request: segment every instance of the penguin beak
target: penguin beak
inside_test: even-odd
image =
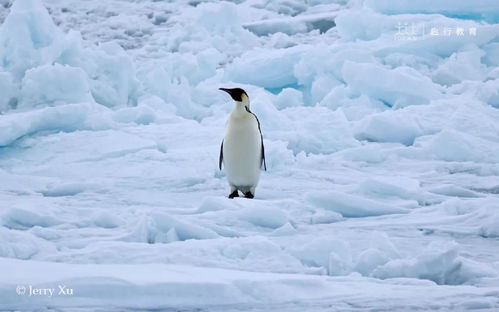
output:
[[[219,90],[226,92],[231,95],[231,91],[233,91],[231,89],[223,88],[219,88]]]

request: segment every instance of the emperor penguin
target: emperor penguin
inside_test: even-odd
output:
[[[230,186],[230,191],[229,198],[239,197],[238,191],[241,191],[246,198],[254,198],[255,194],[255,190],[260,178],[260,171],[262,167],[266,170],[265,154],[264,149],[263,138],[259,121],[255,114],[251,112],[250,107],[249,98],[246,92],[240,88],[220,88],[219,90],[225,91],[231,96],[235,103],[234,108],[229,116],[223,141],[220,148],[219,165],[221,171],[223,163],[226,170],[228,182]]]

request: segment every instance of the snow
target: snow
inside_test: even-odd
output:
[[[308,32],[317,28],[322,33],[326,32],[330,29],[335,26],[335,20],[336,12],[326,12],[324,13],[312,13],[297,17],[288,17],[271,19],[243,24],[243,27],[260,36],[263,36],[275,33],[281,33],[291,35]]]
[[[327,238],[319,238],[312,241],[306,245],[291,250],[291,253],[306,265],[311,266],[320,267],[330,275],[343,275],[349,272],[352,259],[350,248],[348,243],[335,239]]]
[[[52,61],[59,56],[64,49],[64,35],[60,29],[56,27],[47,11],[39,1],[35,0],[17,1],[12,5],[11,12],[4,21],[0,30],[0,44],[1,48],[0,57],[2,61],[2,68],[10,72],[18,79],[22,78],[26,70],[48,63]]]
[[[271,52],[259,50],[260,49],[252,50],[242,55],[238,58],[227,68],[226,75],[227,80],[239,83],[250,84],[272,89],[281,88],[298,83],[293,73],[294,65],[300,58],[304,48],[300,46],[282,50],[276,50]]]
[[[107,106],[120,106],[136,101],[136,92],[138,88],[133,62],[129,56],[119,45],[112,43],[104,43],[93,49],[83,47],[81,36],[76,32],[63,33],[55,24],[42,3],[37,0],[24,0],[15,2],[12,6],[12,13],[7,16],[0,30],[0,59],[3,65],[3,70],[11,74],[20,86],[21,92],[19,103],[19,108],[27,108],[41,104],[48,105],[57,105],[61,103],[72,103],[85,102],[91,100]],[[89,94],[91,90],[93,99]]]
[[[431,280],[438,284],[445,284],[454,285],[466,283],[473,279],[484,276],[494,276],[496,273],[492,270],[487,270],[477,264],[464,260],[458,256],[457,244],[445,245],[437,243],[431,243],[423,253],[415,259],[411,259],[393,260],[375,269],[372,273],[373,276],[381,278],[400,277],[413,277]]]
[[[154,1],[0,0],[0,281],[0,310],[116,311],[131,310],[233,311],[434,310],[499,310],[499,178],[499,84],[498,5],[489,1],[465,2],[321,0],[235,1]],[[243,87],[249,94],[252,110],[259,118],[265,143],[267,171],[263,172],[256,199],[228,199],[225,171],[218,171],[218,155],[226,119],[233,105],[219,87]],[[18,287],[58,290],[59,284],[74,289],[73,295],[21,295]],[[438,37],[429,33],[432,26],[439,30]]]
[[[240,212],[240,219],[251,223],[257,226],[267,227],[276,229],[287,224],[287,218],[284,212],[278,208],[272,207],[248,207]]]
[[[392,107],[398,108],[410,105],[427,104],[431,101],[440,97],[439,88],[427,77],[422,75],[412,68],[400,66],[392,70],[387,70],[381,67],[372,64],[354,63],[350,61],[346,61],[342,68],[342,74],[343,78],[353,91],[358,93],[362,92],[372,98],[379,100]],[[384,77],[384,80],[373,80],[372,77]]]
[[[14,83],[11,75],[7,72],[0,72],[0,91],[3,95],[0,101],[0,111],[6,110],[11,106],[16,106],[17,97],[16,96],[18,92]]]
[[[357,284],[357,291],[361,293],[376,288],[389,307],[402,307],[397,302],[397,297],[408,298],[410,306],[417,307],[419,296],[424,296],[423,304],[430,303],[435,307],[442,307],[438,300],[439,296],[454,293],[452,298],[456,300],[456,306],[461,307],[470,305],[491,308],[495,305],[494,293],[463,286],[444,288],[437,295],[434,291],[440,287],[426,283],[414,283],[402,281],[398,283],[389,283],[372,280],[364,280],[354,277],[347,280],[340,278],[333,279],[307,275],[297,276],[286,274],[256,274],[248,272],[201,268],[178,265],[151,264],[138,266],[134,265],[70,265],[62,263],[24,262],[2,259],[2,267],[8,269],[23,268],[5,282],[9,286],[17,282],[25,284],[33,281],[40,285],[45,285],[57,282],[61,284],[66,292],[74,289],[74,295],[59,295],[60,289],[55,286],[53,298],[41,296],[23,299],[25,306],[29,308],[42,306],[47,304],[64,305],[77,308],[79,303],[87,301],[97,306],[106,301],[111,303],[106,308],[112,310],[119,310],[129,307],[151,309],[156,307],[193,308],[197,305],[213,305],[217,309],[235,310],[234,304],[238,303],[237,309],[262,311],[266,307],[280,304],[286,308],[296,309],[286,303],[295,300],[306,303],[299,306],[299,308],[326,310],[330,307],[328,303],[320,300],[313,304],[306,304],[307,300],[316,300],[333,291],[336,295],[333,303],[342,308],[357,301],[361,308],[373,305],[381,307],[380,303],[371,300],[358,302],[358,296],[349,297],[349,288]],[[2,301],[6,307],[16,306],[19,297],[11,287],[2,287]],[[39,267],[44,271],[57,272],[51,276],[40,274]],[[147,298],[139,299],[138,293],[147,294]],[[114,289],[113,294],[106,294],[109,287]],[[259,300],[265,302],[264,306],[258,305]],[[125,278],[121,273],[125,271],[129,272]],[[124,298],[119,293],[128,293]],[[414,294],[413,289],[417,289],[418,293]],[[398,288],[394,291],[389,291],[394,287]]]
[[[297,233],[296,229],[288,222],[287,223],[271,232],[269,235],[276,236],[281,236],[292,235]]]
[[[449,130],[443,130],[432,138],[427,144],[426,149],[433,154],[439,159],[450,161],[464,161],[497,162],[498,160],[497,156],[499,151],[496,146],[490,146],[489,141],[471,136],[457,131]]]
[[[469,2],[464,0],[452,1],[441,1],[436,4],[427,0],[419,1],[416,3],[406,0],[400,1],[394,5],[394,4],[386,0],[376,1],[372,0],[366,0],[365,5],[377,11],[389,14],[410,13],[437,13],[454,17],[460,18],[484,20],[490,22],[497,22],[499,11],[496,5],[490,1],[484,0],[475,1],[472,6]]]
[[[28,109],[34,106],[45,105],[56,106],[59,104],[86,102],[92,101],[90,89],[83,70],[76,68],[58,64],[54,65],[44,65],[28,70],[22,80],[21,93],[22,102],[18,103],[18,109]]]
[[[112,127],[112,121],[108,120],[108,111],[102,106],[90,103],[79,103],[77,104],[69,104],[56,107],[50,107],[24,112],[15,112],[4,116],[0,121],[0,146],[6,146],[26,135],[42,131],[64,131],[69,132],[77,130],[90,129],[103,129]]]
[[[30,228],[34,226],[49,227],[62,223],[62,222],[53,217],[45,215],[39,215],[35,212],[19,209],[13,208],[15,209],[10,208],[2,217],[3,221],[2,222],[5,227],[12,229],[21,229]]]
[[[345,217],[359,217],[374,216],[397,213],[407,213],[408,210],[380,203],[369,199],[365,199],[357,196],[353,196],[348,194],[334,191],[315,191],[307,194],[306,199],[313,204],[323,208],[332,210],[341,214]]]
[[[378,142],[397,142],[406,145],[413,145],[415,138],[421,136],[423,132],[419,123],[410,119],[403,123],[398,122],[398,116],[402,115],[401,111],[391,111],[387,113],[373,114],[363,119],[357,124],[356,131],[356,139]]]

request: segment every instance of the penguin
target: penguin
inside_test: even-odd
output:
[[[221,145],[219,159],[219,169],[222,170],[222,163],[227,173],[227,180],[230,187],[230,191],[229,198],[239,197],[238,191],[242,192],[245,198],[254,198],[255,194],[255,190],[260,178],[260,171],[263,167],[266,171],[265,153],[264,149],[263,136],[261,130],[260,123],[256,115],[250,110],[250,106],[248,94],[242,88],[219,88],[219,90],[226,92],[231,96],[235,103],[234,109],[229,116],[224,137]]]

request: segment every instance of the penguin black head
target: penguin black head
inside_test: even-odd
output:
[[[247,97],[249,96],[247,94],[243,89],[239,88],[234,88],[230,89],[226,88],[220,88],[218,89],[226,92],[231,96],[234,101],[241,102],[243,101],[243,95]]]

